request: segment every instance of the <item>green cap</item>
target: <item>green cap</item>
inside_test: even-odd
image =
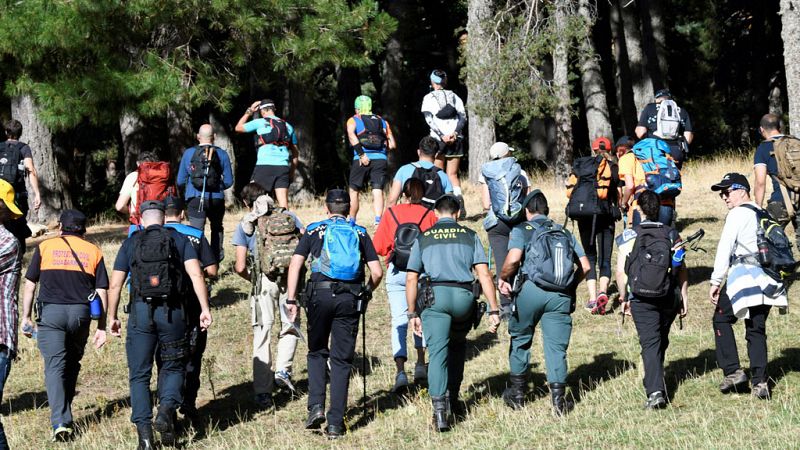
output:
[[[370,97],[365,95],[360,95],[355,99],[354,106],[357,111],[361,113],[371,113],[372,109],[372,101]]]

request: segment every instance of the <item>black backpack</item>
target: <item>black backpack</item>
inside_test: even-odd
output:
[[[410,178],[416,178],[424,182],[425,188],[424,195],[422,199],[423,205],[432,208],[436,201],[445,194],[443,185],[439,175],[440,170],[436,165],[426,169],[416,162],[411,165],[415,167],[415,169]]]
[[[219,192],[221,188],[221,176],[223,171],[219,155],[217,154],[218,148],[212,145],[203,145],[195,147],[190,163],[189,172],[192,185],[198,190],[209,192]],[[207,159],[210,153],[211,159]]]
[[[401,271],[406,271],[408,262],[410,255],[412,246],[421,232],[421,225],[427,215],[430,211],[430,208],[423,214],[418,223],[409,222],[401,224],[390,207],[388,210],[398,226],[395,233],[394,243],[394,247],[391,260],[395,268]]]
[[[0,178],[6,181],[16,189],[19,189],[20,185],[24,183],[24,167],[20,167],[23,159],[21,150],[22,144],[17,142],[12,143],[6,142],[0,143]]]
[[[134,297],[141,298],[144,302],[163,301],[171,299],[177,299],[182,292],[183,272],[180,267],[181,261],[171,230],[160,226],[152,226],[136,232],[134,236],[133,249],[133,256],[131,268],[131,284],[133,289]]]
[[[568,186],[569,198],[566,209],[566,214],[568,218],[573,219],[596,216],[609,213],[608,200],[601,200],[598,196],[598,169],[603,158],[602,156],[586,156],[574,160],[572,168],[572,173],[574,176],[574,185]]]
[[[764,235],[767,245],[767,251],[769,263],[761,266],[765,272],[777,281],[783,281],[786,275],[794,273],[796,262],[793,255],[791,242],[783,229],[780,225],[766,210],[757,208],[750,204],[742,204],[742,206],[755,212],[760,230]]]
[[[665,297],[671,292],[672,286],[671,272],[672,264],[672,242],[670,235],[672,229],[659,223],[643,223],[636,228],[637,235],[632,251],[628,256],[625,265],[625,271],[628,276],[628,284],[631,294],[641,298],[658,298]]]
[[[383,127],[383,121],[379,115],[361,115],[360,118],[363,124],[364,130],[356,136],[364,149],[373,150],[380,150],[384,149],[386,145],[387,137]]]
[[[262,145],[272,144],[278,146],[285,146],[289,145],[289,134],[287,125],[285,121],[281,119],[273,117],[264,119],[270,124],[270,131],[266,134],[259,135],[259,140]]]

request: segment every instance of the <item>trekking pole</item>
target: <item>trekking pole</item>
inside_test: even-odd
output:
[[[213,147],[206,146],[204,150],[205,156],[204,168],[203,183],[200,201],[198,208],[198,212],[202,212],[204,208],[205,197],[207,181],[211,157],[213,156]]]
[[[366,311],[362,311],[362,382],[363,386],[362,403],[366,415],[367,401],[367,394],[366,371],[367,364],[366,345]]]

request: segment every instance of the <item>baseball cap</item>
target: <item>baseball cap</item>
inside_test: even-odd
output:
[[[594,151],[611,151],[611,140],[606,137],[602,136],[593,140],[591,144],[591,149]]]
[[[746,177],[739,173],[729,173],[724,175],[721,181],[713,185],[711,188],[712,191],[719,191],[729,189],[735,190],[736,189],[744,189],[749,192],[750,190],[750,185]]]
[[[143,202],[140,206],[140,213],[150,210],[154,209],[159,210],[163,212],[165,210],[164,201],[150,200]]]
[[[81,212],[74,209],[69,209],[62,211],[59,221],[63,230],[66,231],[82,233],[86,231],[86,225],[87,217]]]
[[[491,145],[489,152],[491,159],[498,159],[506,156],[515,150],[509,146],[509,145],[503,142],[497,142]]]
[[[273,100],[269,99],[265,99],[260,102],[260,103],[258,107],[258,110],[267,109],[275,109],[275,103]]]
[[[529,202],[538,194],[542,194],[542,193],[539,189],[535,189],[528,193],[527,195],[522,202],[521,205],[523,209],[526,209]]]
[[[663,88],[656,91],[655,92],[654,97],[656,98],[663,97],[667,97],[672,98],[672,95],[669,89]]]
[[[164,209],[174,209],[179,211],[183,210],[184,206],[183,200],[177,196],[167,196],[164,200]]]
[[[431,81],[437,84],[442,84],[442,83],[447,76],[445,72],[437,69],[433,71],[430,75],[430,81]],[[438,72],[439,74],[436,73]]]
[[[370,113],[372,110],[372,101],[370,97],[365,95],[360,95],[355,99],[354,106],[355,109],[362,113]]]
[[[622,147],[626,147],[631,148],[635,143],[633,139],[629,136],[621,136],[623,137],[619,138],[615,145],[615,148]]]
[[[350,201],[348,192],[342,189],[332,189],[327,192],[325,203],[349,203]]]
[[[0,198],[6,205],[15,218],[20,218],[23,214],[16,204],[15,201],[15,192],[13,186],[5,180],[0,179]]]

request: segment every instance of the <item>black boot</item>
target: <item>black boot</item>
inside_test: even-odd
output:
[[[176,442],[177,438],[175,431],[175,412],[172,408],[165,405],[160,405],[155,419],[153,423],[153,428],[160,433],[161,443],[166,446],[174,446]]]
[[[525,374],[518,375],[512,374],[510,376],[510,385],[503,392],[502,397],[507,406],[515,410],[519,410],[524,406],[527,384]]]
[[[433,424],[436,430],[440,432],[449,431],[450,427],[448,421],[448,412],[449,408],[446,396],[440,396],[438,397],[431,397],[433,408]]]
[[[464,404],[460,399],[456,388],[451,388],[453,389],[448,389],[445,396],[448,408],[447,417],[452,417],[454,421],[462,420],[466,417],[467,411]],[[455,392],[454,396],[451,392]]]
[[[465,220],[467,216],[467,212],[465,208],[465,203],[462,195],[458,195],[457,198],[459,202],[459,214],[458,216],[459,220]]]
[[[137,425],[138,445],[137,450],[150,450],[154,449],[154,445],[153,430],[151,425],[147,424],[141,424]]]
[[[553,410],[556,416],[563,416],[573,409],[574,403],[566,398],[566,384],[562,383],[550,383],[550,387],[552,399]]]

